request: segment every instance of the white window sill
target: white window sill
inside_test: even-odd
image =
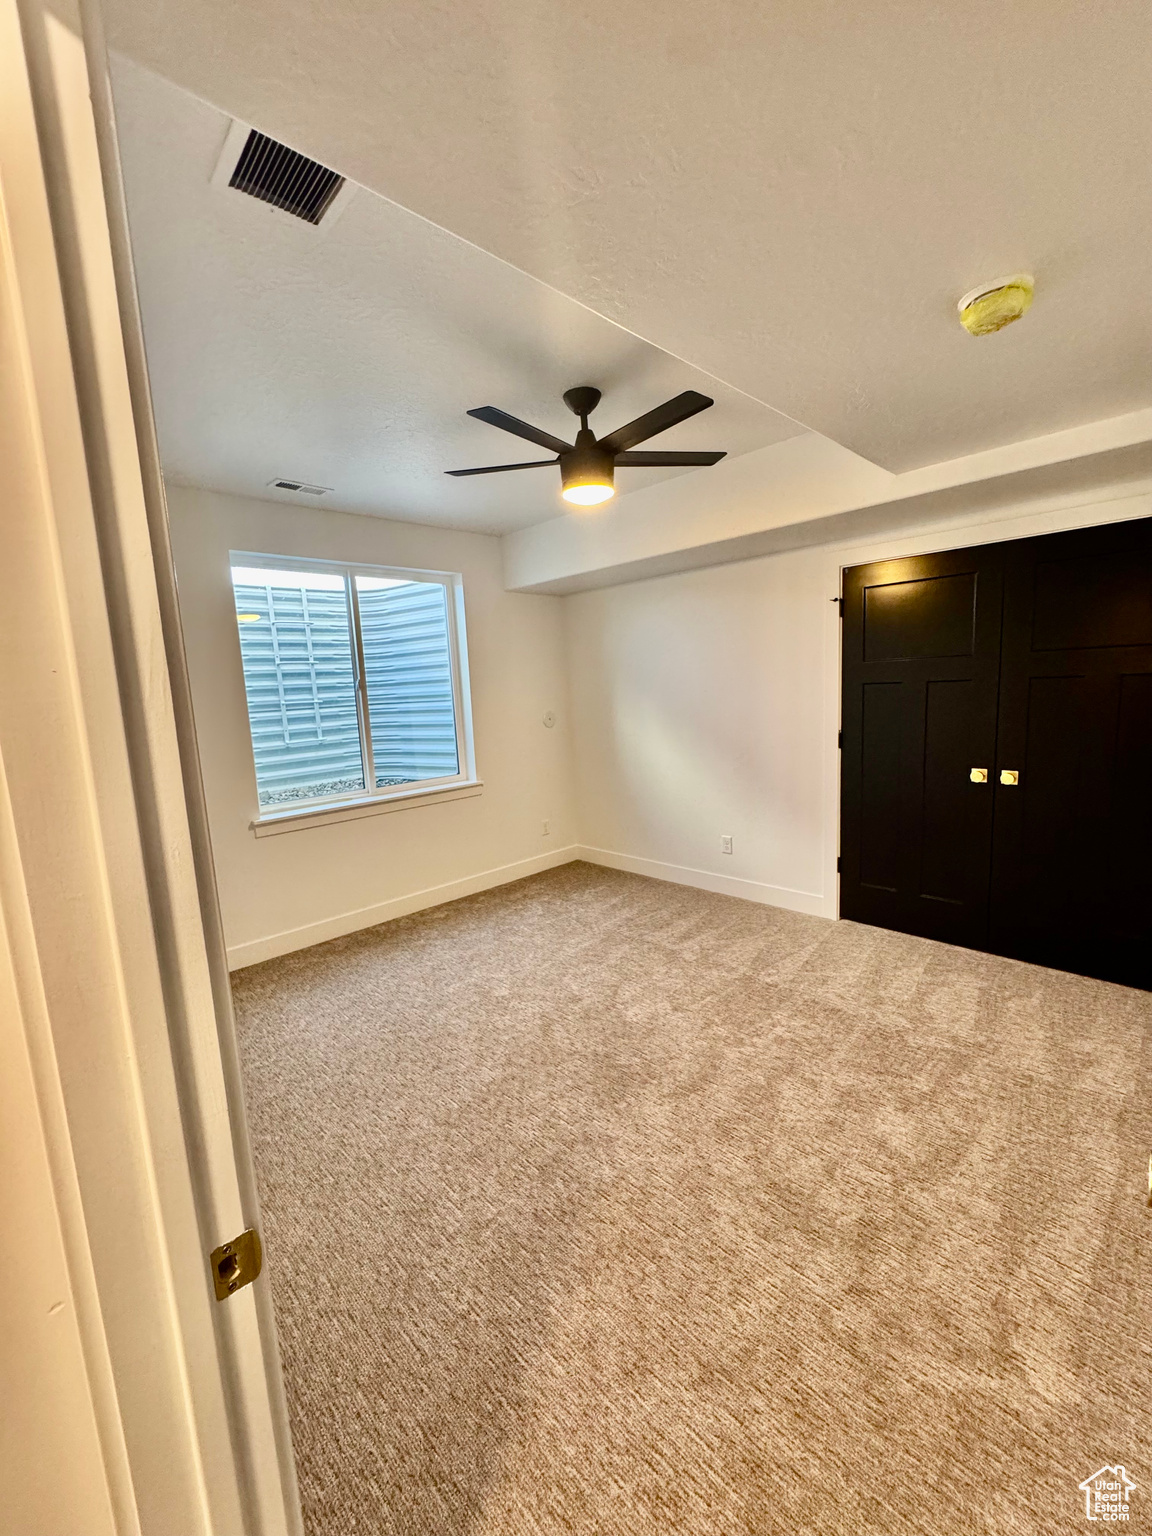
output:
[[[368,796],[304,808],[271,811],[250,822],[250,828],[256,837],[264,837],[382,813],[398,811],[476,796],[482,793],[483,781],[473,780],[449,785],[405,790],[393,794]]]

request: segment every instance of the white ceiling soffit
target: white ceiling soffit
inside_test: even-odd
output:
[[[290,6],[259,0],[106,0],[115,45],[193,91],[586,303],[598,312],[890,469],[901,470],[1132,410],[1152,401],[1146,342],[1152,326],[1152,185],[1148,176],[1152,99],[1147,0],[1061,5],[1048,0],[972,0],[963,6],[888,0],[850,7],[832,0],[715,0],[708,4],[643,0],[481,0],[469,5],[430,5],[423,0]],[[1036,273],[1037,302],[1023,323],[976,341],[956,324],[955,301],[976,283],[1021,270]]]
[[[466,416],[468,408],[492,403],[571,442],[579,425],[560,399],[566,388],[592,382],[605,392],[592,424],[601,434],[690,387],[715,397],[715,406],[653,440],[651,447],[723,449],[733,456],[794,436],[803,429],[765,406],[688,366],[487,253],[363,188],[346,204],[334,229],[313,226],[228,187],[219,162],[226,135],[238,151],[247,134],[233,132],[225,115],[144,69],[117,59],[114,88],[133,244],[163,462],[172,479],[242,494],[296,501],[268,485],[280,476],[331,486],[324,505],[499,534],[562,514],[559,471],[547,468],[457,480],[444,470],[548,458],[545,450]],[[711,471],[620,469],[616,481],[622,495],[673,476]]]

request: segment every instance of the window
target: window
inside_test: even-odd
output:
[[[262,813],[402,794],[405,786],[449,788],[468,779],[470,756],[463,696],[461,585],[458,576],[232,554],[232,578],[259,800]]]

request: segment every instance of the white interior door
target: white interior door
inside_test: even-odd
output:
[[[29,1446],[47,1499],[54,1464],[88,1477],[98,1450],[100,1472],[84,1526],[71,1526],[62,1475],[59,1508],[45,1508],[35,1530],[144,1532],[144,1536],[287,1536],[301,1529],[266,1276],[221,1303],[211,1287],[207,1254],[258,1219],[235,1060],[225,960],[218,924],[141,346],[128,265],[98,11],[84,5],[85,42],[32,0],[0,0],[0,674],[0,985],[19,1003],[0,1045],[14,1066],[0,1087],[0,1114],[28,1128],[24,1218],[39,1231],[53,1317],[63,1317],[54,1369],[71,1404],[46,1437],[35,1429],[45,1393],[4,1394],[9,1446]],[[22,1349],[0,1359],[14,1373],[32,1368],[32,1332]],[[0,1465],[0,1473],[26,1479],[32,1468]],[[40,1280],[26,1293],[33,1313],[42,1300]]]

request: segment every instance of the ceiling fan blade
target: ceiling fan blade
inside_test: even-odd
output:
[[[636,452],[626,451],[615,456],[616,466],[636,467],[649,466],[706,466],[714,464],[727,455],[725,451],[714,452],[706,451]]]
[[[467,411],[469,416],[528,440],[558,454],[569,451],[572,445],[547,432],[528,424],[493,406],[485,406]]]
[[[713,399],[690,389],[599,439],[599,446],[614,454],[620,453],[713,405]]]
[[[559,459],[550,459],[545,461],[532,461],[514,464],[480,467],[444,472],[455,477],[469,476],[502,472],[527,468],[548,466],[557,464]]]

